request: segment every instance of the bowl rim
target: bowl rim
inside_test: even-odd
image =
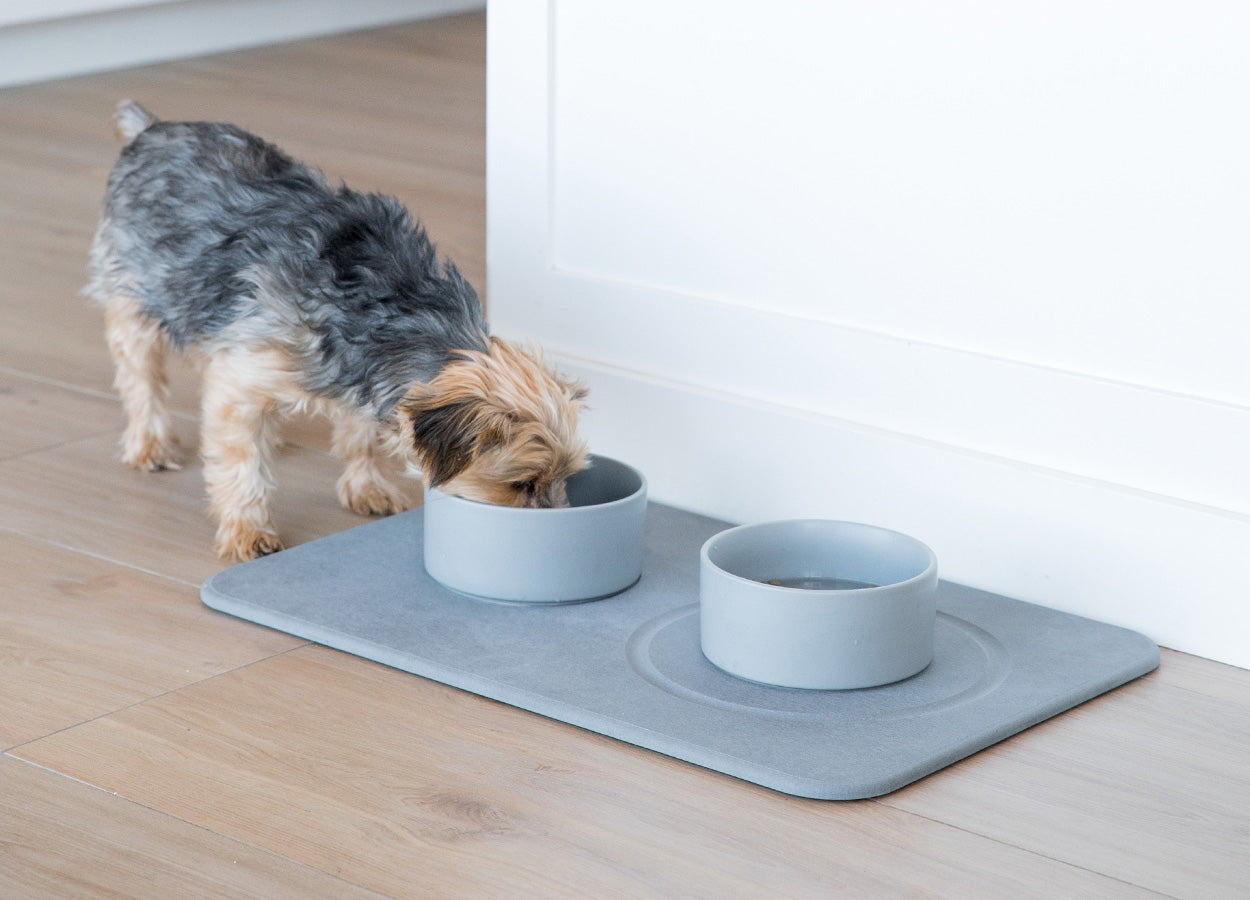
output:
[[[764,594],[772,593],[779,597],[796,599],[807,598],[816,599],[859,598],[870,594],[895,591],[936,576],[938,561],[935,553],[927,544],[911,535],[896,530],[861,522],[808,517],[810,518],[779,519],[738,525],[721,531],[706,540],[699,551],[701,564],[714,570],[717,576],[748,585]],[[919,573],[909,578],[871,587],[847,589],[813,589],[770,584],[735,574],[714,562],[709,555],[711,546],[725,535],[770,526],[809,524],[850,526],[888,534],[909,541],[923,550],[927,557],[927,564]]]
[[[640,483],[638,488],[626,496],[608,502],[581,506],[534,508],[505,506],[478,501],[443,492],[436,488],[428,487],[424,489],[425,495],[422,506],[426,506],[432,493],[439,502],[453,502],[457,505],[471,509],[477,507],[490,511],[487,515],[529,517],[539,516],[549,518],[555,515],[587,515],[591,511],[609,510],[614,507],[635,502],[640,495],[646,496],[648,485],[645,475],[637,468],[621,460],[601,454],[589,453],[588,457],[592,463],[582,472],[592,468],[596,460],[605,460],[624,467],[637,476]]]

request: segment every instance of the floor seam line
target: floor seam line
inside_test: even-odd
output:
[[[1108,879],[1123,885],[1148,892],[1156,896],[1176,900],[1175,896],[1148,886],[1141,884],[1067,860],[1000,838],[897,805],[888,802],[883,798],[874,798],[872,802],[898,812],[906,813],[937,825],[951,828],[970,836],[990,841],[1001,846],[1009,848],[1102,878]]]
[[[322,868],[282,854],[248,840],[193,821],[120,792],[113,791],[70,774],[13,754],[6,750],[1,755],[17,763],[30,766],[59,778],[63,778],[88,788],[111,796],[157,815],[183,824],[189,827],[252,850],[268,857],[309,871],[318,872],[335,881],[369,893],[383,900],[391,896]]]
[[[10,533],[66,551],[100,561],[120,566],[126,569],[162,579],[177,584],[199,589],[200,584],[118,559],[104,554],[98,553],[5,525],[0,525],[0,531]]]
[[[300,638],[301,643],[233,667],[142,698],[118,707],[61,727],[35,738],[14,745],[4,750],[4,755],[28,762],[32,762],[17,754],[22,748],[32,746],[40,742],[80,727],[86,726],[184,691],[250,668],[261,663],[269,662],[294,651],[308,646],[313,643]]]

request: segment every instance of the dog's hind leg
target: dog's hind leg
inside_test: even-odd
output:
[[[138,302],[129,295],[118,293],[109,297],[105,304],[106,336],[115,366],[115,386],[121,398],[128,420],[122,439],[122,458],[127,464],[151,471],[180,468],[178,442],[172,431],[168,403],[169,388],[165,365],[170,343],[158,323],[140,312]]]
[[[384,455],[381,451],[381,443],[377,422],[371,415],[350,408],[339,408],[334,411],[333,450],[347,465],[337,484],[338,497],[343,506],[360,515],[388,515],[402,511],[408,505],[402,493],[389,478],[383,468]]]
[[[219,556],[246,560],[283,549],[271,520],[269,503],[274,484],[271,459],[277,436],[274,422],[275,400],[286,390],[290,375],[278,351],[224,350],[209,357],[204,372],[201,445],[210,510],[218,525],[214,547]]]

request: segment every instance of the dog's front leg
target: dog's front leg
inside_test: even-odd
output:
[[[274,405],[274,379],[281,378],[284,370],[265,354],[245,351],[222,351],[210,357],[205,368],[201,443],[210,511],[218,523],[214,550],[222,557],[246,560],[283,549],[270,519],[269,499],[274,485],[270,458],[277,438],[272,420]]]
[[[406,508],[407,503],[403,494],[387,476],[382,467],[384,458],[377,420],[369,413],[342,407],[334,413],[333,450],[347,465],[337,484],[338,497],[343,506],[360,515],[387,515],[399,512]]]

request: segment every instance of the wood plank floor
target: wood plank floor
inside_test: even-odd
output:
[[[1165,650],[1160,670],[879,800],[835,804],[792,798],[212,612],[199,603],[198,584],[215,570],[198,466],[154,475],[129,471],[114,460],[121,420],[98,312],[77,296],[103,182],[116,153],[108,121],[115,101],[131,95],[165,117],[229,119],[257,130],[338,179],[403,197],[479,290],[484,289],[484,16],[468,15],[258,50],[0,91],[0,872],[0,897],[629,897],[1250,897],[1250,673]],[[324,426],[306,421],[290,431],[279,465],[278,525],[297,544],[361,522],[337,506]],[[197,446],[194,373],[182,366],[173,378],[181,441]]]

